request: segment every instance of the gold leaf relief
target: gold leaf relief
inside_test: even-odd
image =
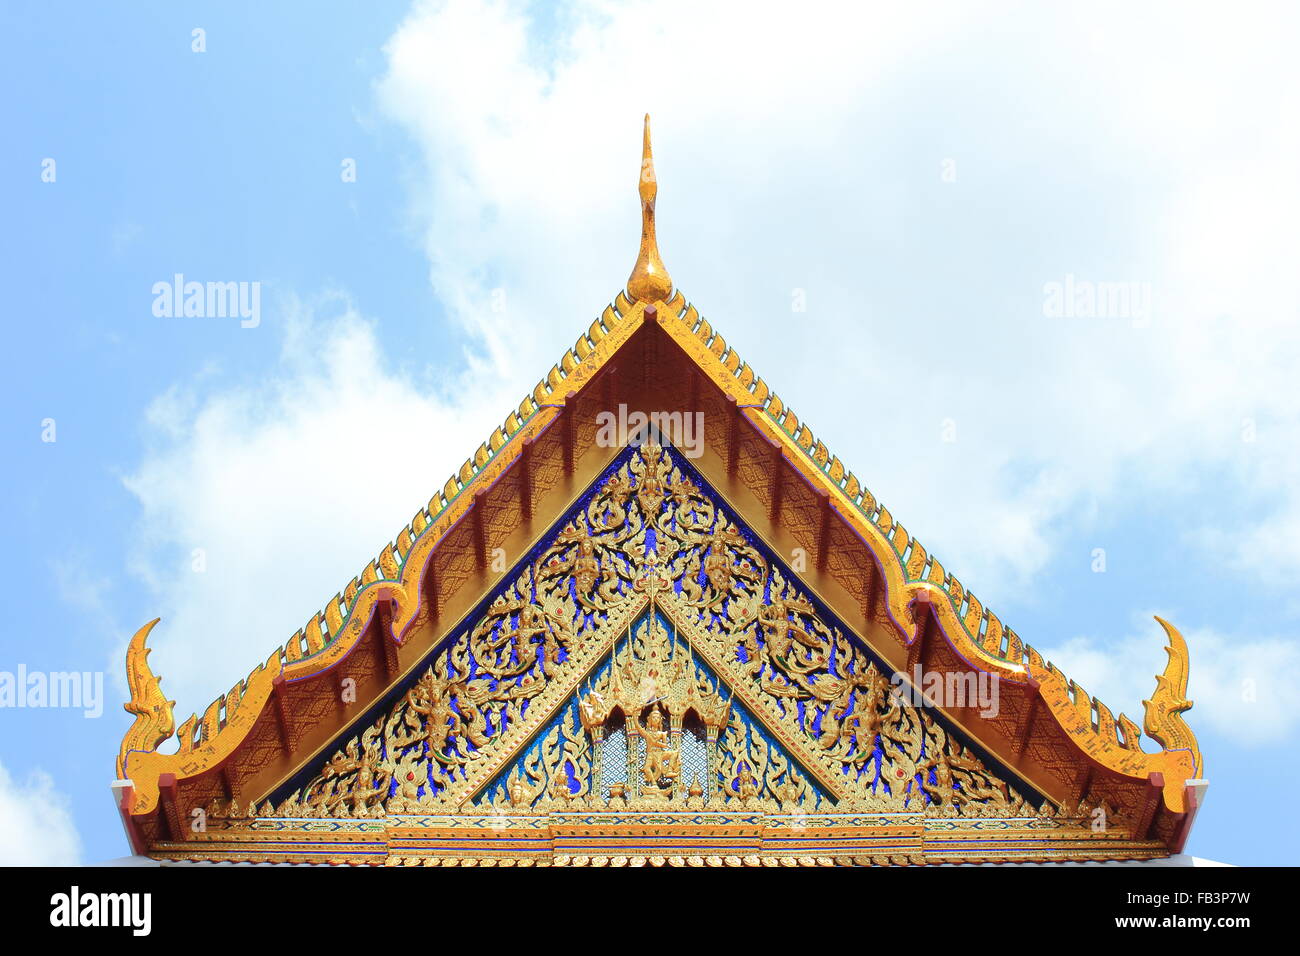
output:
[[[597,764],[607,725],[628,735],[628,782],[609,800],[612,807],[657,800],[809,809],[822,803],[874,809],[905,808],[940,815],[985,815],[1023,807],[1022,799],[925,713],[897,693],[890,680],[853,640],[823,619],[808,596],[775,566],[663,448],[647,444],[630,456],[464,633],[437,656],[385,717],[338,751],[314,778],[280,808],[280,814],[364,816],[431,806],[518,810],[546,805],[606,806]],[[682,741],[692,720],[710,765],[706,791],[682,770]],[[734,693],[742,689],[749,718],[742,720]],[[718,686],[706,676],[705,663],[717,674]],[[665,628],[656,606],[675,623]],[[633,612],[643,620],[629,631]]]

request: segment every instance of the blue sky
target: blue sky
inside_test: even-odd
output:
[[[1137,719],[1165,655],[1152,612],[1178,623],[1192,646],[1192,712],[1212,786],[1188,851],[1241,864],[1295,862],[1298,842],[1257,809],[1294,786],[1300,655],[1300,416],[1297,257],[1300,71],[1286,46],[1296,14],[1263,4],[1227,15],[1167,6],[995,4],[840,12],[816,4],[742,21],[724,7],[670,3],[531,7],[489,4],[132,4],[105,10],[62,4],[7,4],[0,14],[5,144],[0,153],[5,287],[3,569],[13,586],[0,670],[103,672],[103,715],[56,709],[0,709],[0,860],[95,861],[126,852],[107,787],[125,726],[122,651],[137,626],[161,614],[152,661],[183,720],[247,673],[373,557],[621,288],[637,248],[635,181],[642,112],[654,114],[661,249],[677,284],[927,547],[1006,622],[1109,705]],[[199,281],[261,282],[261,322],[154,316],[152,287],[178,273]],[[1141,314],[1056,317],[1045,304],[1049,286],[1121,282],[1151,302]]]

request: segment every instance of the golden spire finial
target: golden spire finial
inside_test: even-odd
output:
[[[657,246],[655,228],[655,202],[657,194],[657,184],[653,164],[650,133],[650,116],[646,113],[644,130],[643,151],[639,188],[642,211],[642,235],[638,258],[627,283],[627,291],[634,302],[650,303],[669,299],[673,289],[673,283],[661,259]]]

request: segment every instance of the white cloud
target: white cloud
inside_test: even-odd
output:
[[[676,281],[924,543],[989,600],[1024,583],[1049,560],[1061,533],[1101,507],[1140,507],[1148,496],[1241,494],[1254,511],[1196,510],[1201,535],[1228,521],[1230,551],[1241,562],[1300,572],[1300,538],[1268,529],[1300,520],[1300,394],[1287,380],[1300,360],[1297,281],[1300,141],[1290,113],[1300,82],[1284,37],[1297,12],[1280,5],[1229,17],[1180,5],[1139,12],[1119,3],[1073,11],[1009,5],[801,5],[797,16],[736,15],[732,5],[667,0],[642,4],[569,3],[544,26],[518,5],[421,2],[388,43],[389,71],[377,87],[380,103],[422,146],[426,173],[415,196],[438,294],[509,378],[525,381],[617,290],[635,255],[637,206],[633,193],[641,111],[655,114],[661,248]],[[1122,320],[1044,319],[1041,286],[1068,273],[1093,281],[1150,282],[1156,319],[1143,329]],[[512,305],[503,321],[486,306],[498,286]],[[791,288],[806,290],[810,312],[791,315]],[[957,158],[958,183],[940,183],[940,161]],[[940,422],[956,419],[959,441],[940,444]],[[1243,419],[1259,421],[1258,442],[1241,442]]]
[[[140,541],[133,568],[153,586],[162,621],[151,638],[154,668],[165,676],[164,690],[178,701],[178,718],[218,697],[300,627],[373,558],[518,402],[525,388],[511,384],[507,389],[469,379],[437,390],[392,366],[376,341],[373,328],[344,301],[333,299],[310,306],[288,302],[288,332],[278,373],[267,380],[199,391],[178,386],[159,397],[149,411],[153,449],[125,483],[142,507]]]
[[[438,298],[476,343],[469,375],[437,390],[388,363],[369,325],[349,310],[326,322],[302,308],[275,380],[213,390],[207,381],[171,390],[150,409],[155,446],[127,482],[144,509],[136,568],[157,587],[163,617],[154,660],[183,706],[201,707],[281,643],[372,557],[619,290],[636,254],[640,113],[654,113],[661,246],[672,274],[700,308],[918,537],[992,607],[1045,567],[1064,536],[1105,509],[1142,510],[1150,500],[1191,499],[1189,540],[1213,546],[1275,588],[1300,570],[1300,433],[1297,285],[1300,141],[1285,109],[1300,91],[1283,24],[1297,15],[1284,7],[1233,19],[1176,6],[1138,15],[1127,5],[1090,5],[1084,13],[1008,5],[1021,29],[995,7],[801,4],[797,16],[736,15],[734,5],[665,0],[649,4],[569,3],[539,26],[518,7],[495,3],[418,4],[387,45],[388,71],[375,88],[382,111],[412,133],[424,160],[412,194]],[[1152,324],[1044,318],[1041,287],[1070,273],[1095,281],[1149,281],[1158,307]],[[809,312],[791,314],[793,288],[806,290]],[[957,159],[957,183],[940,181],[943,159]],[[958,442],[940,442],[941,422],[956,421]],[[190,571],[192,549],[205,549],[207,571]],[[1211,688],[1204,710],[1232,713]],[[1243,422],[1255,422],[1257,441],[1242,442]]]
[[[15,781],[4,766],[0,763],[0,866],[76,865],[80,861],[81,849],[80,839],[69,811],[69,802],[63,794],[55,789],[51,778],[41,770],[33,771],[24,782]]]
[[[1240,746],[1258,747],[1290,741],[1300,721],[1300,699],[1292,691],[1300,677],[1300,650],[1293,640],[1275,637],[1236,638],[1209,628],[1183,630],[1189,646],[1191,665],[1188,694],[1195,706],[1184,716],[1199,733],[1207,728]],[[1149,698],[1155,689],[1155,676],[1166,667],[1165,633],[1149,614],[1135,616],[1131,635],[1119,641],[1106,641],[1084,635],[1039,651],[1080,686],[1118,712],[1123,710],[1141,726],[1143,713],[1141,701]]]

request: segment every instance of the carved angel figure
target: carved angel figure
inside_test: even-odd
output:
[[[651,710],[642,729],[642,736],[645,742],[645,759],[642,772],[645,785],[664,792],[671,792],[680,775],[680,755],[672,745],[671,737],[664,725],[663,713],[656,705]]]

